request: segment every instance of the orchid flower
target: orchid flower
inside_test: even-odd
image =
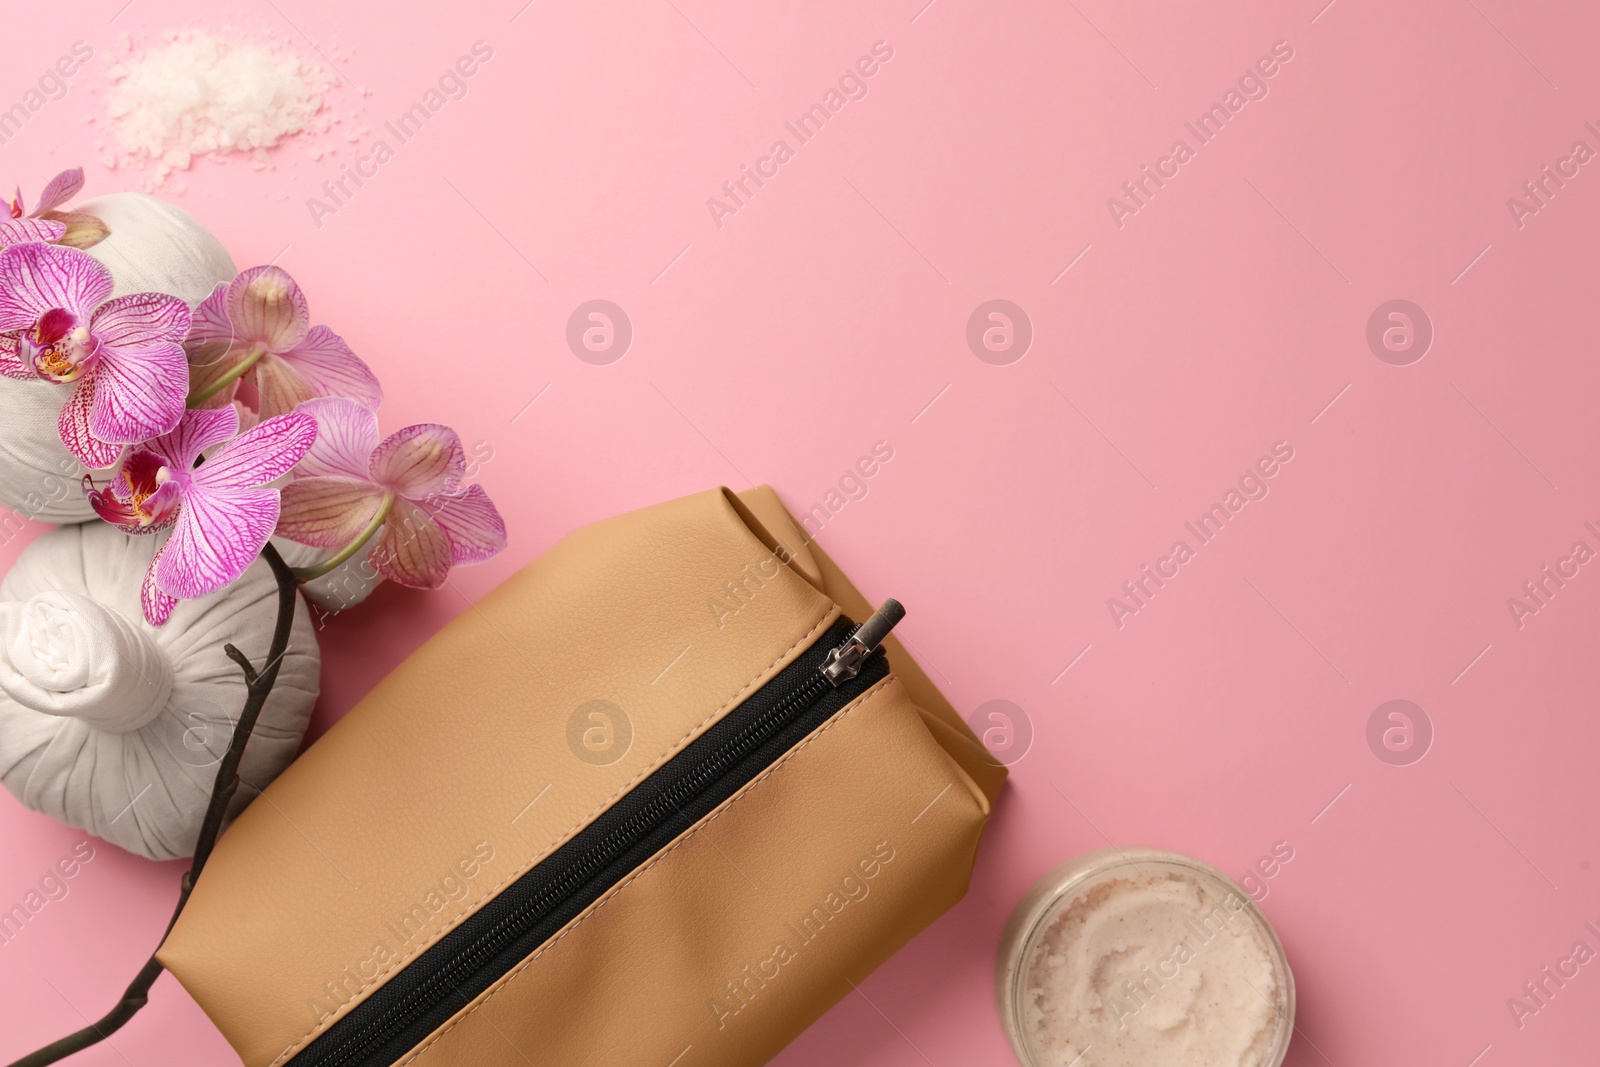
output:
[[[58,417],[58,428],[65,447],[88,468],[105,468],[115,463],[125,445],[140,442],[172,430],[183,413],[188,377],[181,341],[190,326],[190,309],[179,297],[151,292],[110,298],[114,285],[109,270],[80,249],[31,242],[0,250],[0,374],[77,385]]]
[[[54,210],[71,198],[83,187],[85,179],[82,168],[74,168],[60,173],[48,182],[40,195],[40,201],[29,217],[39,218]],[[24,218],[25,207],[19,185],[9,205],[10,216],[14,219]]]
[[[31,213],[27,213],[26,218],[46,221],[61,229],[51,237],[34,239],[51,241],[82,249],[90,247],[106,237],[110,231],[98,217],[80,212],[64,211],[57,209],[76,195],[84,186],[84,173],[81,167],[61,172],[48,182],[40,195],[40,200]],[[25,209],[20,186],[7,206],[11,220],[23,220]],[[7,244],[15,242],[0,241]]]
[[[61,222],[31,218],[0,218],[0,248],[31,242],[54,243],[66,232],[67,226]]]
[[[345,562],[375,537],[368,560],[381,576],[407,587],[436,588],[443,584],[453,566],[485,561],[503,550],[507,542],[504,521],[480,485],[461,486],[466,457],[456,432],[438,424],[413,424],[380,441],[376,414],[356,402],[338,397],[307,401],[298,411],[317,420],[317,439],[283,492],[283,508],[276,532],[296,542],[337,551],[326,562],[298,575],[307,581]]]
[[[297,413],[271,418],[238,436],[239,415],[234,406],[184,413],[174,430],[131,448],[104,490],[95,490],[89,476],[83,480],[86,494],[97,515],[130,534],[148,534],[171,528],[172,534],[152,560],[140,594],[146,619],[154,626],[165,624],[178,599],[190,599],[216,592],[239,578],[262,550],[280,516],[280,491],[266,484],[290,472],[312,446],[318,431],[314,418]],[[196,466],[204,450],[215,450]]]
[[[374,409],[381,404],[383,393],[375,376],[338,335],[324,325],[311,326],[307,298],[294,280],[279,267],[268,265],[245,269],[230,283],[220,284],[196,311],[187,342],[192,381],[189,407],[212,407],[231,401],[236,381],[246,379],[256,387],[263,419],[291,411],[302,401],[321,396],[346,396]]]

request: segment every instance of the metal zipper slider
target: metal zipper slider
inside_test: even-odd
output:
[[[853,632],[850,638],[829,653],[820,669],[825,678],[835,687],[858,676],[867,658],[878,649],[884,639],[905,614],[905,608],[895,599],[887,599],[880,608]]]

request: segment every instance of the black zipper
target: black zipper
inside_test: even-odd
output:
[[[419,956],[295,1056],[294,1067],[390,1067],[619,882],[775,762],[889,671],[878,645],[905,612],[891,599],[859,628],[843,617],[804,653],[565,844]]]

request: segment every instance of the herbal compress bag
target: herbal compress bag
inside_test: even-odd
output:
[[[710,490],[575,531],[427,642],[269,787],[227,831],[159,955],[251,1067],[375,1067],[379,1065],[745,1065],[763,1063],[964,893],[991,803],[1005,776],[888,631],[900,614],[892,600],[875,612],[826,555],[806,541],[769,487],[738,494]]]

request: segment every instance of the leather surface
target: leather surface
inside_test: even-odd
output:
[[[744,1067],[765,1062],[905,942],[963,895],[989,806],[984,796],[933,739],[900,684],[891,677],[872,689],[593,907],[400,1062],[418,1067],[546,1064],[591,1067],[640,1064]]]
[[[230,827],[159,955],[251,1067],[280,1065],[504,887],[542,859],[793,659],[839,615],[838,598],[860,598],[815,545],[773,550],[787,515],[765,487],[739,498],[717,489],[588,526],[567,537],[433,637],[298,760]],[[969,815],[949,837],[919,845],[932,860],[885,867],[938,906],[884,907],[861,932],[860,966],[869,968],[960,895],[997,777],[957,718],[917,708],[898,682],[872,699],[886,713],[849,719],[896,721],[894,748],[879,748],[876,788],[955,784],[938,806]],[[897,794],[859,798],[884,810],[846,812],[829,788],[848,790],[864,756],[824,763],[796,752],[795,765],[812,769],[773,777],[810,783],[815,829],[784,838],[751,826],[751,847],[835,865],[854,838],[833,840],[834,828],[861,830],[911,800]],[[681,895],[701,921],[760,922],[752,900],[716,903],[718,890],[690,868]],[[665,902],[657,938],[676,939],[693,974],[709,975],[729,961],[696,946],[681,903]],[[583,956],[569,980],[582,987],[584,972],[604,967],[607,983],[651,983],[652,972]],[[789,1037],[840,994],[811,991],[785,1008]],[[740,810],[739,825],[771,808],[782,819],[784,788],[769,785]],[[676,898],[676,884],[657,876],[639,883]],[[901,651],[893,665],[933,690]],[[508,1045],[506,1063],[525,1062]]]
[[[761,526],[758,535],[764,535],[764,542],[793,558],[798,571],[833,600],[847,617],[857,621],[864,620],[884,597],[873,601],[861,594],[834,561],[796,523],[771,487],[764,485],[736,494]],[[892,632],[883,643],[893,673],[902,681],[910,698],[921,710],[940,742],[993,803],[1007,776],[1006,768],[994,759],[972,733],[966,723],[911,656],[900,639]]]

